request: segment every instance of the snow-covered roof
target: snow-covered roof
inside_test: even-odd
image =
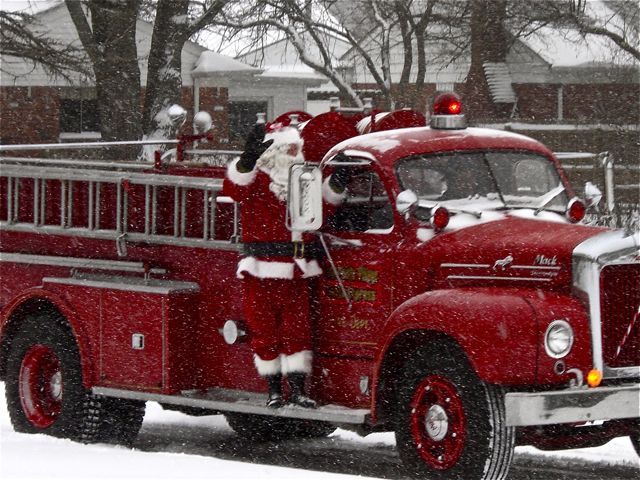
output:
[[[262,69],[256,68],[236,60],[213,51],[203,51],[197,61],[195,67],[192,71],[192,76],[197,77],[228,74],[246,74],[253,75],[263,73]]]
[[[295,78],[301,80],[309,80],[313,83],[327,81],[326,77],[318,73],[310,67],[301,64],[291,65],[286,64],[284,65],[266,65],[264,68],[264,73],[262,73],[261,77],[280,78]]]
[[[282,80],[289,79],[304,83],[314,92],[318,86],[324,91],[336,92],[337,88],[323,76],[302,62],[296,50],[289,39],[283,38],[267,44],[262,47],[253,49],[237,56],[238,60],[254,65],[261,65],[265,70],[261,77]],[[339,58],[348,50],[349,44],[345,41],[331,34],[324,33],[324,37],[327,43],[327,49],[335,59]],[[305,44],[306,55],[321,63],[321,55],[313,40],[303,32],[300,37]]]

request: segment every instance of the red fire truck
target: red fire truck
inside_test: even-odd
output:
[[[598,446],[617,436],[629,436],[639,450],[640,335],[640,234],[580,225],[585,210],[552,152],[535,140],[511,133],[466,127],[458,99],[446,94],[436,102],[427,127],[424,116],[406,111],[355,116],[335,111],[313,117],[287,114],[279,120],[298,118],[308,163],[292,172],[291,227],[312,230],[317,227],[318,191],[310,184],[333,171],[339,153],[342,167],[353,169],[344,202],[316,233],[326,249],[322,276],[313,284],[315,361],[310,389],[320,408],[266,408],[266,385],[255,371],[242,314],[242,290],[234,271],[241,253],[239,207],[223,192],[224,165],[179,145],[180,162],[93,161],[8,156],[1,158],[0,207],[0,377],[5,383],[8,408],[15,431],[52,434],[85,442],[133,442],[141,425],[146,400],[194,415],[224,414],[234,431],[252,440],[297,438],[327,435],[337,426],[362,432],[395,430],[399,454],[410,472],[432,478],[505,479],[516,444],[552,449]]]

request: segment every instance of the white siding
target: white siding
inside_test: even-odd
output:
[[[258,49],[242,55],[238,56],[237,59],[245,63],[258,67],[263,67],[271,65],[288,65],[292,66],[303,65],[296,50],[289,41],[283,40],[265,46],[263,49]],[[342,57],[350,46],[344,41],[332,36],[325,36],[327,48],[331,57],[336,60]],[[320,59],[320,53],[315,43],[310,39],[306,39],[305,44],[307,55],[315,59]]]
[[[44,69],[20,58],[2,56],[0,60],[4,69],[10,73],[0,73],[0,86],[92,86],[94,81],[81,78],[79,74],[71,74],[73,81],[69,82],[62,78],[55,78],[48,75]],[[65,44],[81,46],[77,32],[66,7],[62,5],[40,13],[37,17],[40,21],[40,25],[34,25],[34,31],[45,34],[49,37]],[[148,55],[149,55],[152,33],[152,24],[138,20],[136,36],[138,52],[139,66],[141,73],[141,84],[146,85]],[[192,42],[187,42],[182,52],[182,71],[183,85],[188,86],[194,85],[191,74],[197,59],[204,48]]]
[[[456,83],[463,82],[466,77],[469,67],[469,57],[465,55],[450,64],[442,61],[442,55],[447,45],[440,43],[428,42],[426,46],[427,57],[426,61],[427,69],[425,79],[425,83]],[[361,56],[352,50],[345,55],[342,60],[345,65],[351,65],[355,67],[355,74],[354,83],[364,83],[371,84],[375,83],[374,77],[369,70]],[[397,83],[401,75],[404,63],[404,45],[397,40],[392,42],[390,52],[390,72],[393,83]],[[378,74],[382,75],[380,50],[375,39],[368,37],[365,41],[364,47],[371,57],[378,70]],[[415,82],[417,75],[418,62],[415,58],[410,73],[410,82]],[[414,40],[414,56],[417,50]]]
[[[272,119],[288,111],[295,110],[301,110],[306,111],[306,90],[304,85],[294,84],[280,84],[273,82],[255,80],[255,82],[241,84],[235,83],[229,84],[229,101],[252,100],[267,101],[269,105],[268,119]]]
[[[1,72],[0,77],[0,85],[5,86],[66,86],[70,83],[60,78],[51,78],[43,68],[19,58],[3,56],[1,58],[3,69],[9,73]],[[36,17],[40,20],[40,24],[34,24],[32,28],[34,32],[44,34],[64,44],[80,46],[80,41],[65,5],[62,4],[41,13]],[[73,76],[73,84],[82,84],[82,79],[77,74]]]
[[[296,70],[301,77],[309,75],[305,72],[309,69],[300,59],[296,50],[290,42],[286,40],[282,40],[265,46],[264,48],[255,50],[237,57],[238,60],[253,66],[264,68],[271,66],[280,67],[290,67],[292,72],[291,76],[296,76]],[[332,59],[338,64],[340,58],[346,53],[350,45],[346,42],[333,36],[326,36],[327,49]],[[316,44],[310,39],[306,39],[307,53],[311,58],[320,59],[320,54]],[[325,82],[319,87],[310,87],[306,91],[323,91],[336,92],[339,90],[330,82]]]

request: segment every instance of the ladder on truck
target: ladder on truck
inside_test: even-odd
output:
[[[144,161],[128,162],[18,157],[0,157],[0,228],[6,231],[30,232],[111,240],[115,242],[119,256],[126,256],[126,243],[133,242],[224,249],[238,249],[239,219],[238,205],[228,197],[221,196],[223,179],[166,174],[155,168],[159,165]],[[223,239],[217,234],[216,215],[220,204],[228,204],[230,231]],[[0,151],[70,148],[69,144],[46,145],[0,145]],[[71,148],[156,143],[157,142],[115,142],[72,144]]]

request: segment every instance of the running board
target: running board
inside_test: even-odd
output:
[[[200,408],[224,412],[233,412],[320,421],[336,424],[368,424],[370,411],[366,409],[354,409],[337,405],[324,405],[314,409],[303,408],[298,406],[290,405],[275,409],[266,406],[267,394],[225,389],[211,389],[206,392],[192,390],[183,392],[179,395],[167,395],[103,387],[93,387],[92,392],[97,395],[144,401],[153,401],[158,403]]]

